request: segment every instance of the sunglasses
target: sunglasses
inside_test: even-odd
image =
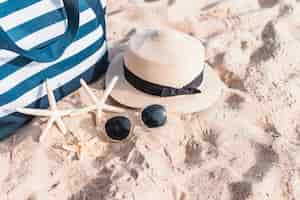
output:
[[[132,133],[133,127],[131,122],[129,118],[124,116],[116,116],[106,121],[105,125],[105,129],[106,135],[109,139],[109,140],[118,142],[119,141],[123,141],[129,138],[130,134]],[[156,105],[151,105],[144,108],[141,113],[141,120],[147,128],[156,128],[161,127],[165,125],[167,121],[167,113],[166,108],[161,105],[160,105],[154,104]]]

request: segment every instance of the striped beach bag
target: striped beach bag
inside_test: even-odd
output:
[[[105,41],[105,0],[1,0],[0,3],[0,140],[14,133],[19,128],[32,118],[16,112],[16,108],[22,107],[39,108],[48,108],[48,102],[45,89],[43,83],[47,79],[54,92],[57,101],[80,87],[80,79],[90,82],[96,79],[105,72],[107,65],[107,51]]]

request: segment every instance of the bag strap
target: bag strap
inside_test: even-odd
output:
[[[3,29],[0,25],[0,49],[8,50],[16,53],[31,60],[39,62],[50,62],[54,61],[60,57],[64,52],[67,47],[73,42],[76,36],[79,29],[79,18],[80,14],[79,5],[79,0],[63,0],[64,7],[66,12],[67,24],[67,28],[64,34],[58,39],[42,47],[30,49],[31,50],[25,50],[18,46]],[[102,7],[99,0],[86,0],[88,4],[93,10],[96,14],[97,22],[100,23],[99,21],[101,16]]]

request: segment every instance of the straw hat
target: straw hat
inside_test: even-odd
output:
[[[113,59],[106,74],[106,85],[116,76],[120,78],[111,94],[112,97],[121,104],[134,108],[142,108],[151,104],[160,104],[165,106],[168,111],[173,112],[189,113],[203,110],[214,104],[220,95],[223,85],[218,76],[210,66],[204,62],[204,48],[201,42],[190,36],[172,29],[166,28],[161,28],[157,29],[145,29],[135,34],[130,40],[126,51]]]

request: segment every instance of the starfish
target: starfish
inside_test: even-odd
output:
[[[66,151],[68,151],[72,153],[75,153],[78,158],[78,159],[82,159],[82,153],[84,149],[87,151],[89,151],[89,147],[92,145],[95,145],[97,142],[97,138],[94,138],[86,142],[84,142],[80,141],[77,137],[74,137],[74,141],[70,144],[65,145],[65,144],[61,146],[62,149]]]
[[[24,114],[34,116],[47,117],[48,121],[46,127],[41,134],[38,141],[42,142],[44,141],[49,131],[55,123],[59,129],[63,134],[67,134],[67,129],[62,119],[65,115],[66,116],[70,115],[73,111],[74,110],[58,110],[56,100],[52,90],[50,89],[48,80],[45,80],[45,85],[47,92],[50,109],[38,109],[22,108],[18,108],[17,111]]]
[[[122,113],[126,111],[124,109],[109,105],[105,104],[106,101],[113,89],[118,80],[118,77],[114,77],[104,92],[104,93],[101,99],[99,101],[97,98],[90,88],[89,87],[84,80],[81,79],[80,82],[83,88],[86,92],[92,101],[93,101],[94,105],[89,106],[85,108],[79,110],[71,114],[71,116],[76,116],[80,115],[84,113],[96,111],[96,125],[99,125],[103,110],[118,113]]]

